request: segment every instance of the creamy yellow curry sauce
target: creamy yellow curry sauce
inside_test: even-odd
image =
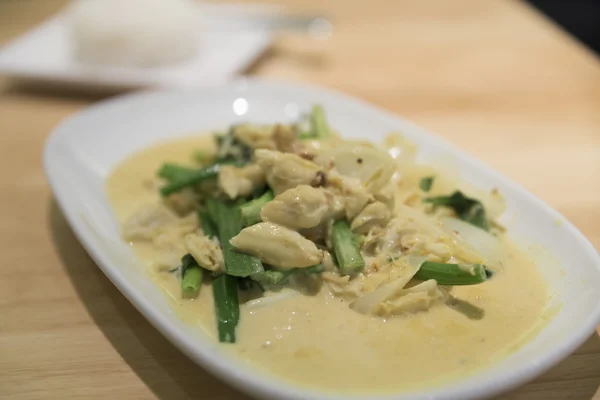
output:
[[[385,317],[357,313],[349,307],[350,300],[334,296],[324,287],[314,295],[299,294],[269,305],[249,309],[242,303],[236,343],[221,345],[242,359],[283,380],[299,385],[331,392],[356,393],[389,393],[431,385],[469,374],[493,363],[526,342],[544,321],[543,314],[548,302],[547,288],[534,262],[503,236],[501,240],[507,255],[504,265],[490,280],[478,285],[453,287],[450,291],[453,301],[433,307],[425,311]],[[122,224],[137,208],[160,200],[154,175],[163,162],[192,163],[190,155],[194,149],[215,147],[209,137],[196,137],[161,144],[135,154],[119,166],[108,179],[106,188],[111,203]],[[192,300],[182,299],[179,277],[166,272],[162,262],[166,255],[151,243],[132,242],[132,247],[148,270],[149,274],[170,299],[174,311],[186,322],[200,326],[216,340],[216,321],[210,284],[204,283],[197,298]]]

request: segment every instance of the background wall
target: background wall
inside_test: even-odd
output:
[[[598,54],[600,54],[600,0],[528,0],[528,2],[559,24],[566,30]]]

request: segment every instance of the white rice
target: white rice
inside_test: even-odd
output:
[[[71,37],[75,58],[84,63],[117,66],[127,66],[150,67],[184,61],[196,56],[199,47],[198,36],[198,9],[191,0],[78,0],[73,3],[68,11]]]

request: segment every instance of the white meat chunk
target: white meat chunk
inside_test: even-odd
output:
[[[354,300],[361,296],[362,290],[361,281],[363,277],[359,275],[351,281],[348,275],[342,277],[338,274],[334,272],[323,272],[322,277],[332,295],[349,300]]]
[[[275,126],[273,134],[273,140],[275,144],[277,150],[281,152],[294,152],[294,144],[296,140],[296,135],[289,126],[279,124]]]
[[[296,140],[295,134],[289,126],[280,124],[272,125],[260,125],[244,124],[235,128],[233,135],[236,139],[245,145],[253,149],[260,149],[277,150],[283,152],[292,152],[294,148],[294,144]]]
[[[262,168],[256,164],[251,164],[240,168],[228,165],[222,166],[220,169],[218,183],[219,183],[219,187],[229,198],[233,199],[239,196],[247,196],[251,194],[254,188],[265,184],[265,175]]]
[[[230,240],[231,245],[238,251],[253,255],[259,258],[265,263],[281,269],[304,268],[321,263],[323,256],[323,251],[318,249],[316,245],[311,241],[305,238],[297,232],[277,224],[269,222],[262,222],[243,229],[239,234]]]
[[[183,240],[186,248],[200,266],[208,270],[216,272],[224,271],[225,267],[223,255],[222,251],[216,238],[208,238],[207,236],[197,233],[193,233],[185,236]]]
[[[380,240],[377,246],[377,250],[386,254],[401,254],[425,255],[434,256],[430,261],[447,262],[453,258],[459,259],[463,262],[475,264],[480,263],[485,264],[487,260],[458,235],[444,229],[441,221],[432,219],[421,211],[399,204],[397,216],[390,220],[385,229],[385,233],[379,236]]]
[[[181,216],[186,215],[195,210],[199,201],[199,197],[192,188],[186,188],[176,193],[169,195],[164,201],[167,206]]]
[[[404,259],[392,261],[384,274],[373,273],[369,276],[374,280],[367,285],[362,286],[368,292],[350,304],[350,308],[358,312],[365,314],[374,314],[375,308],[384,302],[396,297],[401,294],[407,284],[414,276],[418,270],[417,266],[406,263]],[[378,275],[383,275],[387,278],[382,281]]]
[[[185,252],[185,247],[183,244],[183,237],[189,233],[194,232],[198,227],[198,219],[195,213],[193,212],[182,218],[177,219],[176,221],[167,225],[162,229],[158,231],[156,235],[152,239],[152,243],[155,249],[165,253],[175,254],[179,259]]]
[[[289,189],[278,195],[270,202],[263,207],[260,215],[262,220],[266,222],[271,222],[282,225],[295,230],[312,228],[317,226],[323,222],[329,213],[329,202],[324,189],[320,188],[316,188],[306,185],[302,185]]]
[[[128,218],[123,227],[123,236],[125,240],[130,241],[151,240],[163,231],[167,227],[177,222],[178,218],[169,208],[162,204],[149,204],[138,209]]]
[[[276,151],[261,149],[257,149],[255,153],[256,162],[260,165],[266,175],[266,179],[269,185],[277,195],[282,193],[286,190],[301,185],[307,185],[316,186],[322,182],[324,174],[319,166],[296,155],[291,153],[283,153]]]
[[[385,204],[392,212],[395,208],[395,193],[397,189],[394,184],[391,182],[384,187],[374,195],[375,200],[379,201]]]
[[[375,227],[385,227],[392,216],[389,208],[384,204],[380,202],[376,202],[369,204],[353,219],[351,225],[351,229],[355,232],[361,234],[365,234]]]
[[[236,126],[233,132],[234,137],[243,144],[253,149],[267,149],[276,150],[276,145],[273,136],[274,131],[273,126],[248,124]]]
[[[338,218],[345,214],[346,218],[350,220],[354,219],[362,210],[372,198],[371,194],[364,188],[359,179],[355,178],[345,177],[333,171],[327,175],[327,189],[335,198],[334,209],[343,215],[337,215]]]
[[[442,304],[445,300],[445,296],[438,286],[436,280],[428,280],[412,287],[403,289],[396,297],[381,302],[375,305],[372,310],[372,314],[385,317],[396,315],[410,314],[429,310],[431,308],[436,305]]]

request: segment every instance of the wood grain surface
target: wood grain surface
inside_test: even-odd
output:
[[[481,158],[552,205],[575,224],[600,249],[600,61],[542,17],[519,2],[484,0],[371,0],[367,2],[348,0],[283,0],[290,10],[327,12],[336,22],[335,33],[327,40],[316,40],[300,35],[282,34],[270,50],[248,70],[247,74],[311,82],[348,92],[413,120]],[[61,119],[106,96],[97,94],[43,88],[0,79],[0,386],[0,397],[15,399],[245,399],[243,395],[208,375],[167,342],[125,299],[91,261],[70,230],[54,201],[42,171],[41,154],[46,136]],[[600,339],[595,334],[576,352],[546,374],[503,399],[600,399]],[[1,0],[0,5],[0,45],[17,36],[63,7],[64,0]]]

